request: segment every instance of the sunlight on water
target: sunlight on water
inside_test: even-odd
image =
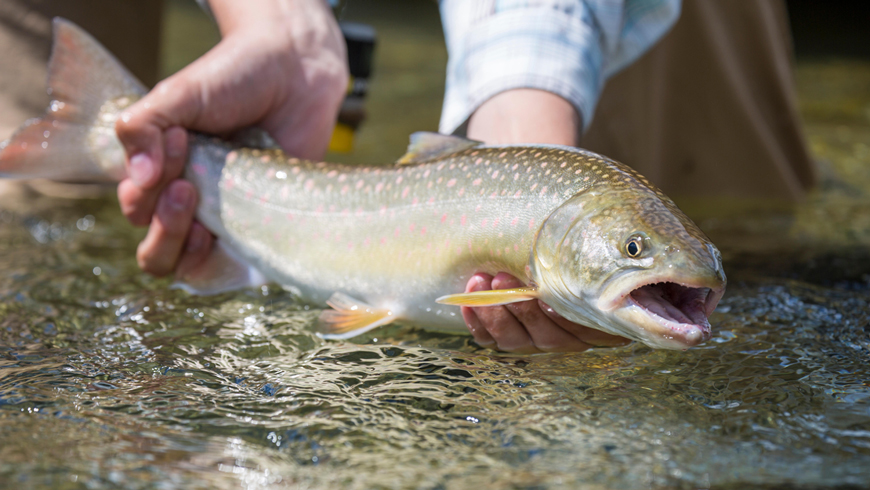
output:
[[[870,159],[870,95],[865,91],[837,111],[839,99],[820,105],[815,103],[833,79],[852,85],[856,76],[870,84],[870,65],[803,65],[798,72],[811,145],[828,172],[819,191],[793,213],[776,210],[706,218],[702,225],[725,252],[730,288],[713,318],[714,339],[688,352],[655,351],[639,345],[568,355],[507,356],[474,346],[468,337],[431,334],[405,326],[383,328],[350,342],[324,342],[313,333],[317,312],[273,286],[210,297],[193,297],[140,273],[132,256],[141,233],[127,226],[113,201],[33,198],[0,211],[0,486],[11,488],[495,488],[864,488],[870,481]]]

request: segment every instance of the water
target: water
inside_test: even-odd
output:
[[[794,209],[765,203],[685,203],[725,254],[730,288],[713,318],[715,339],[687,352],[654,351],[639,345],[574,354],[521,356],[478,349],[468,337],[431,334],[404,325],[383,328],[350,342],[324,342],[313,334],[317,313],[274,286],[209,297],[193,297],[138,272],[133,255],[142,233],[127,226],[112,199],[71,200],[33,197],[5,203],[0,215],[0,487],[15,488],[496,488],[866,488],[870,483],[870,146],[870,63],[807,63],[798,68],[802,108],[814,153],[823,162],[825,177],[820,189]],[[367,159],[423,121],[376,116],[389,105],[373,91],[372,139],[347,159]]]

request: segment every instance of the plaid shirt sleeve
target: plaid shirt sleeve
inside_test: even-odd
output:
[[[638,58],[674,24],[679,15],[681,0],[439,0],[449,58],[446,89],[439,131],[446,134],[459,131],[476,108],[496,94],[513,88],[534,88],[551,92],[571,102],[582,115],[585,127],[589,124],[605,80]]]

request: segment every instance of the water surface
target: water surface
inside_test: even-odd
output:
[[[740,202],[686,204],[725,254],[730,288],[713,317],[714,339],[686,352],[655,351],[640,345],[575,354],[521,356],[498,353],[475,346],[469,337],[430,334],[406,325],[383,328],[349,342],[324,342],[313,333],[318,312],[273,286],[210,297],[193,297],[138,272],[133,256],[141,232],[126,225],[112,198],[73,200],[34,197],[5,203],[0,215],[0,486],[11,488],[496,488],[865,488],[870,483],[870,135],[870,63],[803,63],[797,71],[808,136],[825,173],[821,188],[796,208]],[[384,38],[403,36],[410,45],[378,48],[389,56],[374,83],[370,119],[351,162],[399,154],[407,133],[437,122],[443,48],[430,29],[394,24],[378,27]],[[388,76],[399,72],[403,61],[412,67],[406,80]],[[416,70],[422,52],[436,67]],[[409,111],[407,104],[420,104],[424,112]]]

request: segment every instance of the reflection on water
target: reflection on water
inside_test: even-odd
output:
[[[141,234],[127,226],[111,201],[33,199],[24,211],[0,211],[0,486],[14,488],[259,488],[276,486],[330,488],[593,488],[769,488],[866,487],[870,481],[870,200],[870,94],[849,87],[870,87],[870,65],[814,64],[799,68],[802,103],[814,152],[825,164],[825,181],[817,193],[791,213],[775,208],[697,214],[727,257],[729,291],[713,318],[716,336],[704,346],[685,352],[654,351],[639,345],[572,355],[507,356],[475,347],[468,337],[431,334],[402,325],[381,329],[353,342],[323,342],[312,333],[316,313],[283,291],[268,287],[206,298],[192,297],[138,272],[132,253]],[[405,138],[409,118],[377,123],[374,114],[369,126]]]

